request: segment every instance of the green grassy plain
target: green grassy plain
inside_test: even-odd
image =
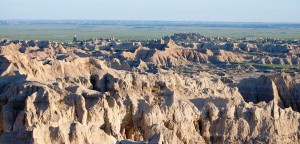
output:
[[[141,40],[160,38],[164,36],[169,36],[175,33],[186,33],[190,32],[202,34],[206,36],[220,36],[236,38],[251,37],[272,37],[282,39],[300,39],[300,28],[252,28],[218,27],[182,26],[149,26],[145,27],[141,26],[111,25],[83,25],[61,24],[32,24],[28,25],[0,25],[0,39],[8,38],[9,39],[24,39],[29,40],[33,39],[44,40],[49,40],[62,42],[65,41],[71,41],[74,35],[77,35],[79,39],[89,39],[94,37],[103,38],[116,37],[122,40],[126,40],[130,38]]]

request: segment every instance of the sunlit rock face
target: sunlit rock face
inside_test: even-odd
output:
[[[221,81],[218,76],[204,72],[188,76],[178,74],[171,70],[165,70],[158,68],[156,73],[144,72],[152,65],[179,65],[204,59],[210,60],[212,56],[217,61],[236,61],[244,59],[233,53],[224,51],[202,53],[195,49],[185,49],[170,41],[158,44],[163,46],[161,50],[155,49],[139,48],[134,52],[122,53],[123,57],[114,57],[113,61],[104,61],[91,56],[91,51],[83,48],[72,48],[50,42],[29,41],[21,42],[6,44],[0,47],[0,110],[1,114],[0,121],[0,143],[7,143],[109,143],[248,143],[299,143],[299,102],[298,94],[299,84],[291,78],[285,75],[263,76],[256,78],[240,80],[236,87],[230,87]],[[114,51],[99,48],[94,54],[100,56],[106,57],[114,56]],[[133,68],[124,60],[138,59],[138,66]],[[181,56],[182,61],[176,61]]]

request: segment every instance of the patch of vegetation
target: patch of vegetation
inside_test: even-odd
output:
[[[232,64],[236,65],[240,65],[243,66],[241,65],[248,66],[256,66],[265,67],[271,69],[299,69],[299,66],[290,65],[284,64],[285,65],[279,64],[263,64],[248,62],[239,62],[235,63]]]
[[[300,39],[300,28],[297,27],[289,29],[273,28],[251,28],[229,27],[214,27],[192,26],[160,26],[142,27],[136,28],[135,26],[117,25],[84,25],[62,24],[31,24],[29,25],[0,25],[0,39],[4,38],[15,39],[24,39],[29,40],[33,39],[44,40],[48,40],[61,42],[72,41],[74,35],[76,35],[80,40],[89,39],[93,37],[104,38],[117,37],[122,40],[127,40],[131,38],[139,40],[154,39],[154,38],[158,39],[167,35],[172,35],[175,33],[189,33],[187,32],[199,33],[209,37],[221,36],[224,37],[240,38],[247,37],[247,35],[255,37],[272,37],[282,39]]]

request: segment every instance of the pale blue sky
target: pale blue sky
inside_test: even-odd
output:
[[[82,19],[105,20],[168,20],[191,21],[218,21],[241,22],[300,22],[300,0],[180,0],[182,1],[176,0],[1,0],[0,13],[0,19]]]

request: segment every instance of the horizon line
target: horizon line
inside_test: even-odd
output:
[[[254,21],[210,21],[192,20],[141,20],[127,19],[129,20],[123,19],[0,19],[0,21],[127,21],[131,22],[129,21],[135,22],[133,21],[148,22],[195,22],[212,23],[247,23],[249,24],[254,23],[252,24],[257,23],[255,24],[259,23],[264,24],[262,23],[277,24],[300,24],[300,22],[294,22],[276,21],[272,22]]]

